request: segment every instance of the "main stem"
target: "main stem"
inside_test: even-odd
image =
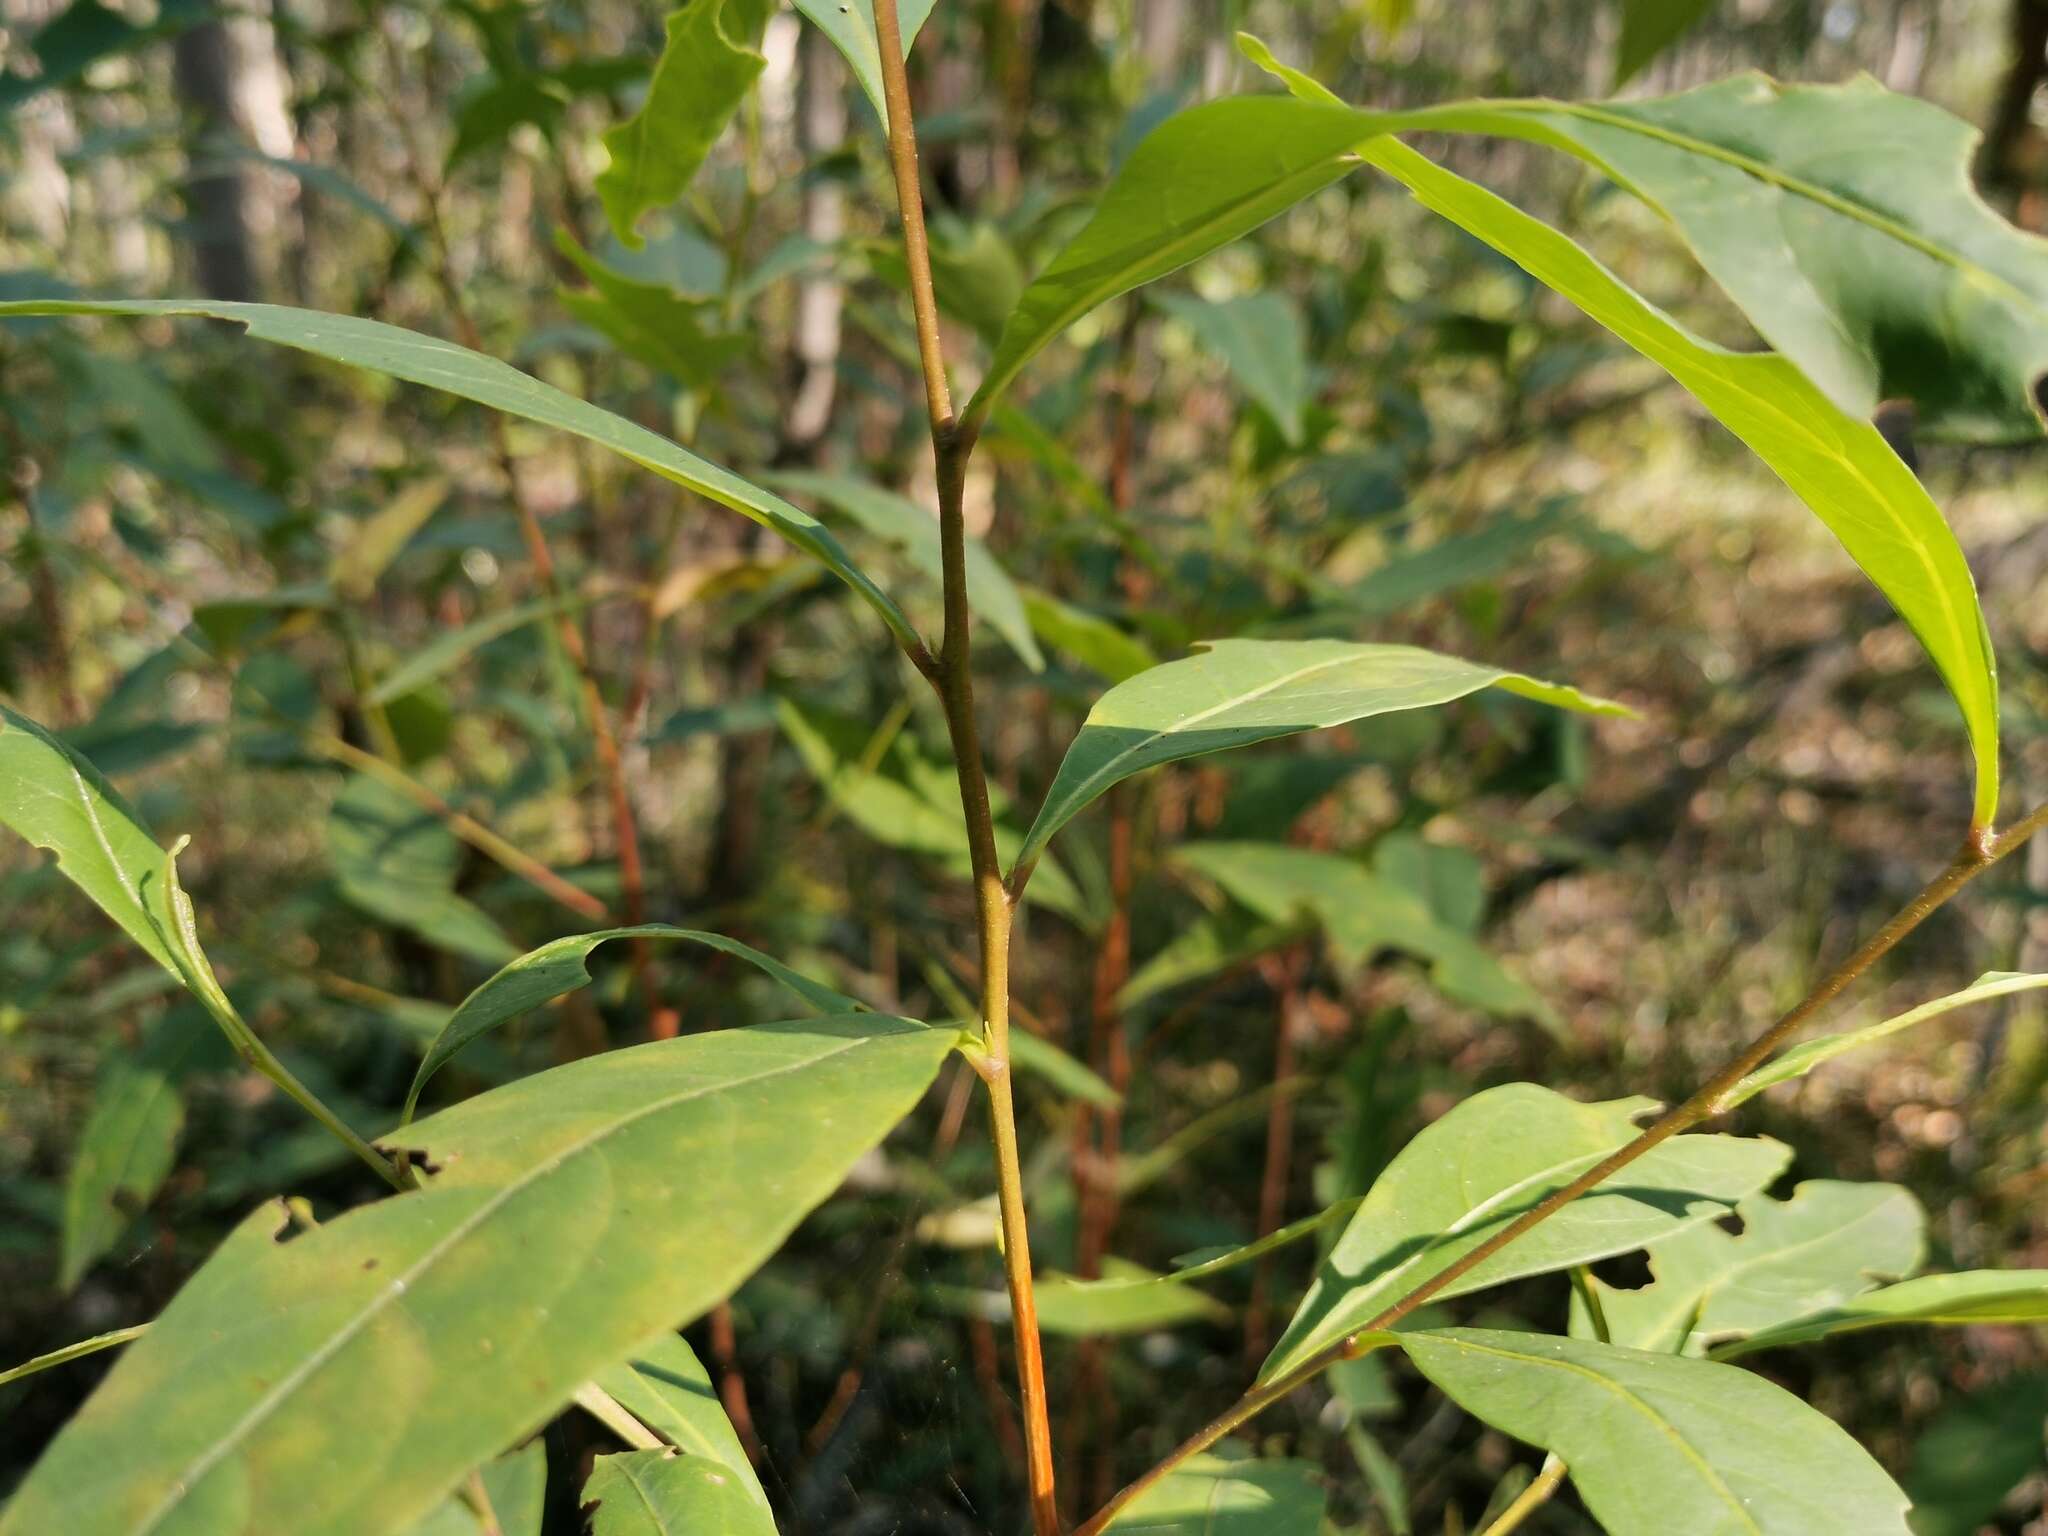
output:
[[[1078,1528],[1073,1536],[1098,1536],[1124,1507],[1185,1460],[1203,1450],[1340,1361],[1357,1358],[1391,1342],[1387,1330],[1508,1245],[1663,1142],[1719,1113],[1726,1097],[1824,1007],[1978,875],[2048,827],[2048,805],[2043,805],[2001,834],[1974,831],[1951,862],[1902,909],[1793,1007],[1690,1097],[1646,1128],[1637,1138],[1550,1195],[1509,1224],[1413,1289],[1359,1328],[1283,1374],[1249,1392],[1121,1492]]]
[[[962,498],[974,436],[956,421],[947,380],[924,218],[915,133],[896,0],[876,0],[873,6],[887,113],[888,145],[899,205],[934,452],[941,529],[944,629],[937,659],[912,657],[936,687],[950,733],[968,835],[977,917],[985,1055],[977,1065],[988,1087],[996,1164],[1003,1259],[1010,1301],[1024,1422],[1029,1499],[1036,1536],[1058,1536],[1051,1435],[1016,1128],[1009,1054],[1009,950],[1014,905],[1002,877],[974,703]]]

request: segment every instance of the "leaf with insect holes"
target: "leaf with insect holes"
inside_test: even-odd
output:
[[[586,1382],[727,1297],[923,1094],[959,1036],[899,1019],[858,1015],[712,1032],[610,1052],[534,1075],[432,1116],[394,1137],[433,1170],[421,1188],[355,1209],[279,1244],[280,1207],[260,1210],[202,1267],[47,1449],[0,1517],[0,1536],[136,1536],[178,1528],[221,1536],[388,1536],[427,1514],[473,1466],[541,1426]]]
[[[1456,1328],[1410,1331],[1390,1336],[1429,1380],[1485,1424],[1560,1456],[1587,1507],[1609,1536],[1812,1536],[1823,1531],[1870,1536],[1909,1536],[1906,1498],[1878,1465],[1842,1428],[1791,1393],[1745,1370],[1673,1356],[1544,1335]]]
[[[95,301],[31,300],[0,302],[0,316],[35,314],[210,317],[242,324],[250,336],[432,388],[580,436],[771,529],[827,566],[876,612],[900,640],[917,642],[915,631],[890,598],[853,564],[829,531],[802,510],[647,429],[550,386],[498,360],[445,341],[370,320],[274,305],[199,300]]]
[[[1640,1119],[1656,1105],[1639,1097],[1585,1105],[1533,1084],[1512,1083],[1472,1095],[1414,1137],[1382,1172],[1328,1255],[1306,1297],[1261,1371],[1261,1381],[1278,1378],[1337,1341],[1367,1326],[1382,1311],[1636,1136]],[[1685,1135],[1664,1142],[1439,1292],[1444,1299],[1631,1251],[1728,1212],[1779,1175],[1792,1154],[1780,1142],[1718,1135]]]
[[[1029,868],[1064,824],[1118,781],[1158,764],[1384,714],[1450,702],[1489,687],[1564,708],[1609,715],[1628,714],[1623,706],[1556,684],[1408,646],[1323,640],[1232,640],[1213,641],[1196,654],[1146,671],[1111,688],[1098,699],[1064,758],[1012,867]]]

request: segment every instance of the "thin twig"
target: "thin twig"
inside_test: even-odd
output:
[[[1520,1527],[1533,1512],[1551,1498],[1562,1484],[1567,1470],[1565,1465],[1556,1455],[1548,1455],[1539,1473],[1522,1492],[1479,1536],[1508,1536]]]

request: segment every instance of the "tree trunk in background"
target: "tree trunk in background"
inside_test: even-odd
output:
[[[2027,183],[2036,153],[2038,137],[2030,128],[2030,109],[2037,90],[2048,75],[2048,0],[2010,0],[2009,26],[2010,54],[2008,69],[1988,119],[1980,162],[1980,175],[1990,185],[2017,191]]]
[[[836,395],[836,375],[841,342],[842,289],[835,275],[825,273],[803,279],[798,287],[794,350],[802,371],[787,420],[786,435],[791,447],[806,451],[824,434]],[[843,67],[836,51],[817,28],[805,28],[799,54],[798,136],[807,161],[839,148],[847,132],[846,90]],[[844,192],[837,178],[814,178],[804,192],[802,219],[804,235],[825,247],[835,247],[844,234]]]
[[[282,222],[296,188],[276,173],[266,173],[233,153],[239,145],[280,159],[293,156],[295,138],[286,104],[286,81],[269,21],[249,15],[198,25],[180,34],[174,44],[174,84],[190,118],[185,196],[197,280],[208,297],[231,300],[251,300],[268,288]]]

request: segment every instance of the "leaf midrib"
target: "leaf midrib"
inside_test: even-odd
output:
[[[135,1536],[148,1536],[211,1471],[278,1406],[336,1356],[391,1303],[408,1293],[414,1280],[441,1259],[519,1193],[624,1128],[696,1098],[736,1089],[817,1066],[878,1040],[894,1038],[900,1031],[887,1035],[867,1035],[805,1060],[669,1095],[630,1114],[609,1121],[500,1188],[377,1293],[336,1332],[332,1340],[283,1377],[256,1405],[176,1478],[168,1495],[135,1526]]]

